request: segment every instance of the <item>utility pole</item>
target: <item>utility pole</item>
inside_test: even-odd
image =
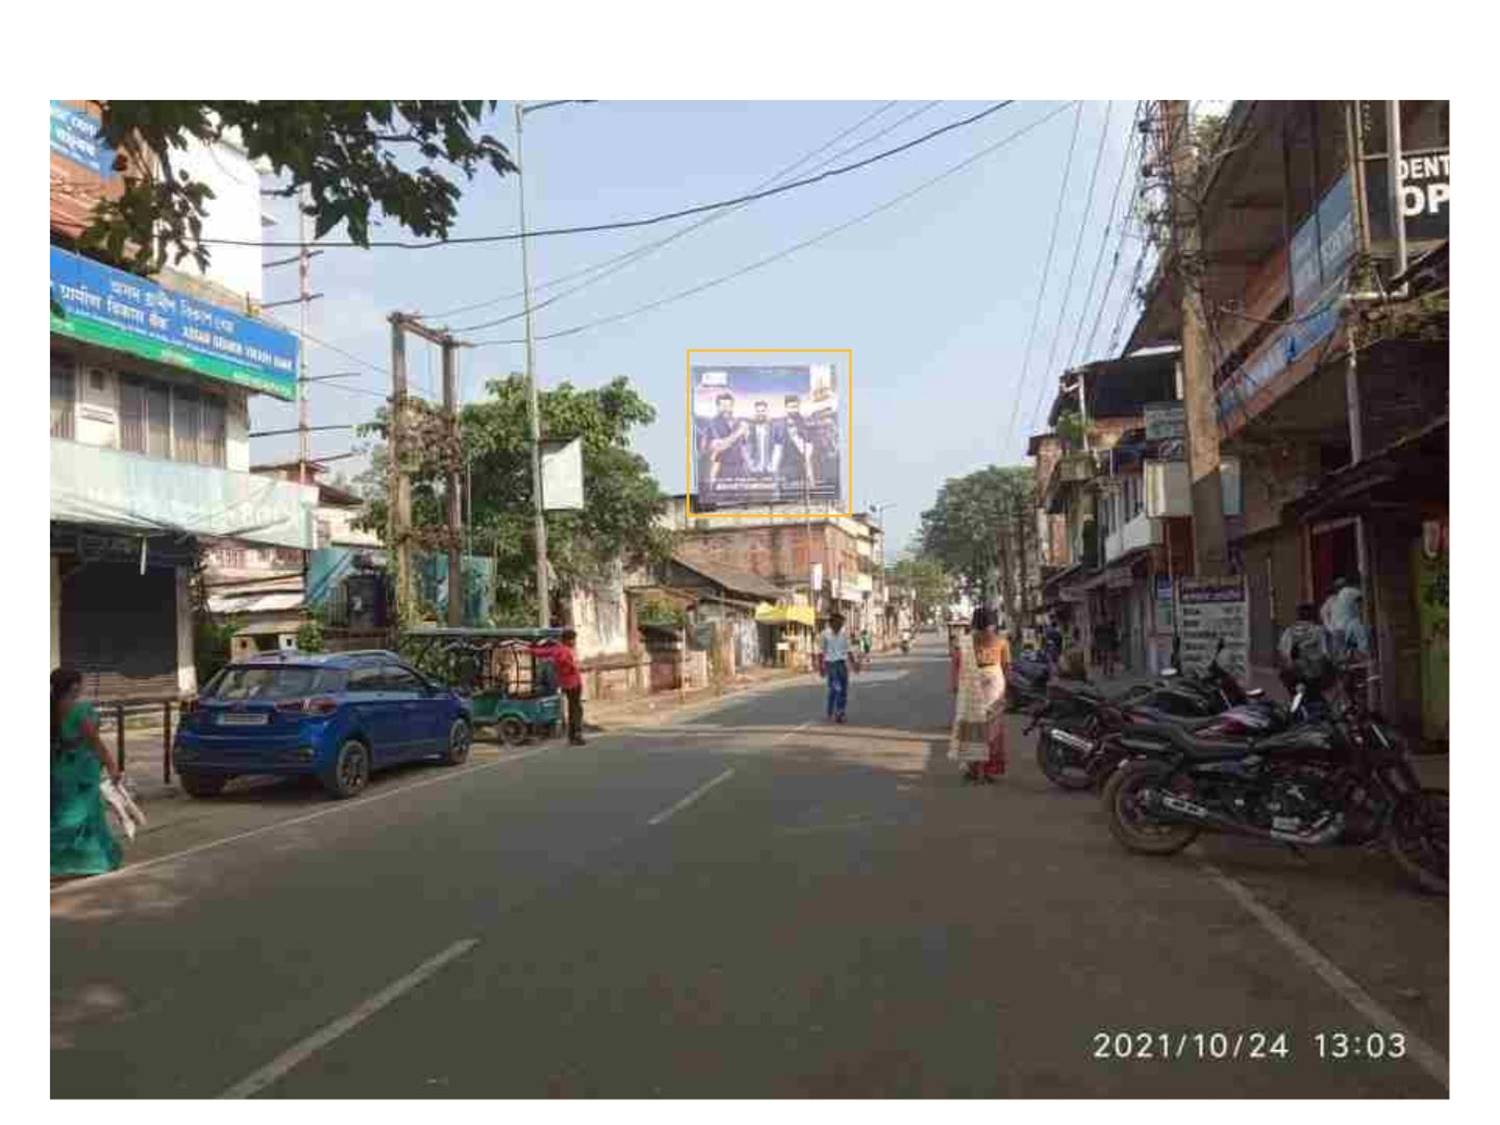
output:
[[[541,466],[541,432],[538,388],[534,366],[534,345],[528,247],[524,197],[524,166],[522,156],[523,119],[526,109],[518,100],[515,104],[516,150],[518,201],[525,332],[525,371],[528,389],[534,510],[534,531],[538,603],[537,612],[538,626],[545,628],[551,624],[546,525]]]
[[[1213,384],[1213,372],[1203,307],[1203,258],[1195,199],[1190,198],[1197,173],[1187,101],[1163,101],[1161,149],[1168,188],[1168,252],[1174,260],[1181,291],[1181,356],[1192,505],[1194,559],[1196,574],[1211,576],[1227,573],[1228,563],[1220,467],[1219,433]]]
[[[309,430],[309,405],[307,389],[308,380],[306,339],[308,324],[308,309],[311,299],[309,276],[308,216],[303,208],[299,206],[299,251],[298,258],[300,331],[298,397],[298,426],[299,434],[298,483],[304,486],[308,484],[308,464],[310,455]],[[302,195],[306,195],[308,189],[304,188]]]
[[[456,456],[460,438],[457,405],[456,341],[445,335],[442,341],[443,408],[450,441],[445,488],[448,532],[448,605],[447,620],[450,627],[463,625],[463,603],[464,585],[462,572],[460,471]]]
[[[392,390],[388,450],[389,456],[388,521],[387,548],[392,570],[398,628],[405,627],[411,619],[412,604],[410,558],[411,510],[410,480],[406,468],[406,437],[405,433],[407,389],[404,337],[405,318],[399,313],[391,313],[389,319],[392,331]]]

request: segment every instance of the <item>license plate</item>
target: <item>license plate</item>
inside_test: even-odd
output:
[[[269,716],[263,712],[254,712],[252,713],[223,713],[218,718],[218,726],[262,726],[267,725]]]

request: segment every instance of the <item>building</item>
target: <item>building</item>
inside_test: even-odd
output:
[[[787,515],[778,519],[774,506],[770,518],[688,519],[685,495],[673,496],[661,523],[680,534],[678,556],[757,576],[788,592],[800,594],[821,621],[836,610],[844,615],[852,632],[868,628],[879,641],[885,640],[884,533],[877,522],[862,512],[851,518],[831,512],[802,517],[797,506],[787,506]]]
[[[380,535],[355,525],[366,507],[362,498],[345,487],[324,480],[325,466],[310,463],[306,469],[317,492],[313,552],[228,540],[214,541],[206,547],[204,580],[209,613],[236,622],[230,653],[236,657],[293,646],[308,617],[308,604],[327,607],[326,616],[366,638],[385,629],[384,579],[374,561],[383,557]],[[252,473],[274,479],[298,481],[301,468],[297,462],[254,466]],[[345,567],[323,567],[319,552],[351,556]],[[309,600],[306,587],[310,569],[319,579]],[[356,565],[364,557],[371,565]]]
[[[208,271],[166,269],[147,279],[79,253],[77,242],[96,200],[121,189],[115,154],[98,144],[90,102],[53,102],[51,119],[50,310],[50,537],[53,665],[66,664],[85,672],[85,692],[98,699],[171,698],[195,692],[194,579],[201,548],[210,541],[232,541],[260,551],[312,547],[316,490],[250,473],[247,400],[258,392],[290,401],[296,394],[299,349],[294,335],[254,315],[260,296],[259,261],[215,249]],[[215,192],[203,237],[258,237],[265,219],[260,206],[259,173],[232,143],[208,149],[191,141],[186,156]]]
[[[1159,578],[1169,582],[1190,555],[1186,464],[1181,459],[1178,350],[1167,348],[1085,365],[1063,374],[1048,417],[1049,430],[1028,442],[1038,478],[1038,532],[1043,549],[1042,608],[1066,629],[1077,629],[1086,651],[1092,652],[1096,626],[1107,620],[1114,623],[1126,672],[1157,672],[1171,659],[1172,609],[1161,602]]]
[[[1223,126],[1221,152],[1202,185],[1203,291],[1224,468],[1229,566],[1248,582],[1252,664],[1268,675],[1277,637],[1302,601],[1322,602],[1340,576],[1361,585],[1379,670],[1375,699],[1394,721],[1433,740],[1447,737],[1448,380],[1447,301],[1449,123],[1447,102],[1235,102]],[[1175,342],[1180,336],[1180,295],[1172,260],[1160,267],[1128,348]]]

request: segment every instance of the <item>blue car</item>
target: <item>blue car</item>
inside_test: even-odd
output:
[[[329,654],[279,653],[262,655],[226,666],[184,711],[174,745],[174,764],[184,791],[195,797],[215,796],[236,775],[315,775],[334,798],[348,798],[365,789],[372,771],[416,759],[435,757],[452,766],[467,760],[473,733],[468,701],[447,688],[430,683],[394,654],[383,650]]]

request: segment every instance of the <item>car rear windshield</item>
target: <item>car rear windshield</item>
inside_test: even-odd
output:
[[[340,670],[309,666],[254,666],[225,668],[204,693],[205,698],[223,701],[268,700],[282,700],[340,691],[342,687],[344,673]]]

